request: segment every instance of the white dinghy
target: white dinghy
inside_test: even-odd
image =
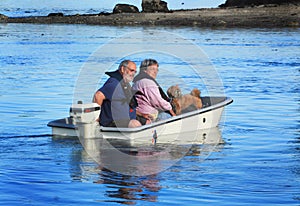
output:
[[[134,143],[154,142],[165,143],[173,143],[178,141],[182,135],[194,139],[199,133],[199,131],[206,130],[217,127],[219,123],[225,106],[233,102],[233,100],[229,97],[201,97],[203,104],[203,108],[185,113],[165,120],[154,122],[150,124],[135,128],[127,128],[105,127],[100,126],[97,120],[101,109],[98,104],[94,103],[83,104],[79,100],[78,104],[74,104],[70,109],[70,116],[66,118],[55,120],[48,123],[48,126],[52,128],[52,132],[53,136],[76,136],[84,139],[93,138],[100,138],[118,140],[125,140]]]

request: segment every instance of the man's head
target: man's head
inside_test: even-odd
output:
[[[123,60],[120,64],[119,66],[119,70],[122,75],[125,82],[129,83],[129,82],[133,81],[133,79],[135,75],[137,70],[136,69],[136,64],[133,62],[129,60]]]

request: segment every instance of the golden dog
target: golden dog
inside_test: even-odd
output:
[[[202,108],[202,102],[200,98],[200,94],[201,94],[200,90],[196,88],[193,89],[190,94],[188,94],[182,95],[181,91],[178,85],[174,85],[174,86],[169,87],[167,91],[168,96],[172,99],[172,102],[174,106],[176,111],[175,112],[177,115],[182,113],[185,109],[187,111],[194,110]]]

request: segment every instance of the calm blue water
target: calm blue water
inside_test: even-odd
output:
[[[180,35],[201,47],[211,60],[224,84],[225,93],[234,99],[234,103],[228,106],[224,115],[225,120],[221,134],[225,143],[215,147],[208,157],[203,157],[208,146],[194,145],[184,157],[170,168],[157,174],[143,177],[128,176],[112,172],[102,168],[89,157],[78,140],[52,138],[50,129],[45,125],[51,120],[67,116],[69,107],[73,100],[73,92],[80,69],[89,56],[102,45],[116,37],[134,31],[144,31],[143,27],[114,27],[71,25],[57,25],[1,24],[0,29],[0,147],[0,205],[120,205],[124,204],[149,205],[300,205],[300,44],[300,29],[212,29],[182,28],[152,28],[158,31],[168,31]],[[182,146],[174,148],[180,153]],[[157,165],[165,163],[161,160],[157,160]]]

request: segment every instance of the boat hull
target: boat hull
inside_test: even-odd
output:
[[[217,127],[220,121],[225,106],[232,103],[233,99],[226,97],[208,97],[202,99],[204,106],[202,109],[193,111],[161,121],[135,128],[125,128],[105,127],[101,127],[97,121],[89,121],[85,122],[80,119],[72,118],[72,116],[62,119],[53,121],[48,123],[48,126],[52,127],[52,134],[56,136],[76,136],[82,139],[93,138],[100,138],[113,140],[116,139],[128,141],[134,143],[150,142],[155,143],[159,141],[161,143],[172,143],[177,142],[181,138],[183,133],[191,138],[197,138],[200,130],[208,130]]]
[[[195,115],[188,118],[169,120],[169,122],[163,122],[158,125],[154,125],[151,127],[147,127],[142,130],[134,132],[128,131],[109,131],[105,128],[100,128],[100,132],[94,136],[98,137],[101,136],[105,139],[120,139],[133,142],[141,142],[139,143],[148,142],[152,142],[169,143],[178,142],[182,135],[183,134],[196,138],[199,130],[206,130],[212,128],[217,127],[223,111],[223,107],[215,110],[204,113],[199,115]],[[79,135],[87,137],[90,130],[90,128],[83,128],[89,125],[81,125],[84,126],[80,128],[80,131],[85,131],[87,132]]]
[[[76,128],[77,128],[73,121],[73,119],[69,117],[61,119],[60,119],[49,122],[47,125],[48,126],[52,128],[52,135],[54,136],[58,136],[75,137],[79,136],[77,134]]]

